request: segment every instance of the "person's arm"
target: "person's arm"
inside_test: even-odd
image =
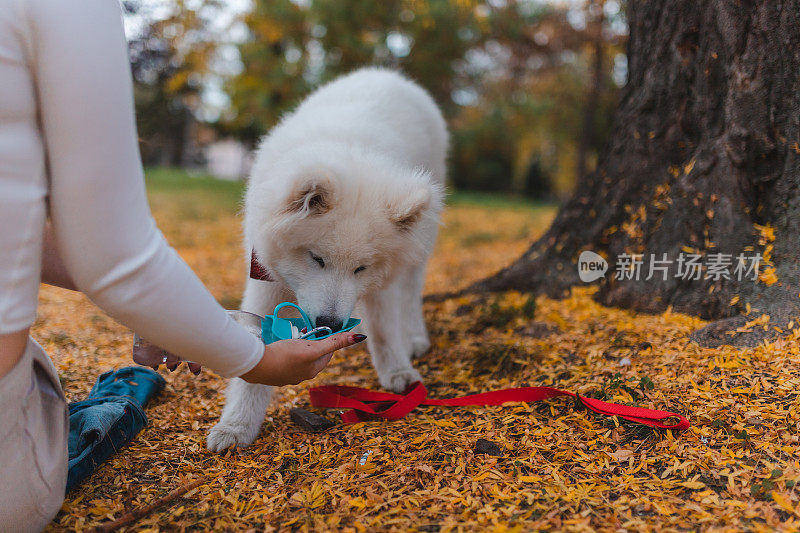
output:
[[[51,225],[48,223],[45,227],[43,242],[41,273],[41,281],[46,284],[74,291],[78,290],[74,283],[61,258],[57,248]]]
[[[201,363],[228,377],[248,373],[264,358],[265,348],[259,340],[230,319],[175,251],[169,247],[156,227],[148,208],[135,130],[131,76],[119,5],[116,1],[102,0],[29,0],[25,2],[31,27],[31,58],[36,84],[50,177],[50,214],[57,249],[75,286],[113,317],[163,348],[183,358]]]

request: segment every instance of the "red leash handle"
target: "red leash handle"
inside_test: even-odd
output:
[[[678,413],[623,405],[580,396],[574,393],[549,387],[530,387],[514,388],[443,399],[427,399],[427,390],[421,382],[418,382],[404,395],[376,391],[355,387],[331,385],[315,387],[310,390],[311,403],[314,407],[348,409],[340,415],[345,424],[377,419],[396,420],[403,418],[419,405],[442,406],[494,406],[509,402],[535,402],[561,396],[569,396],[577,398],[587,409],[606,416],[615,416],[633,422],[656,428],[684,430],[690,427],[690,421]]]
[[[371,391],[367,389],[354,387],[331,385],[315,387],[310,390],[311,404],[316,407],[322,407],[344,409],[350,409],[340,414],[344,424],[351,424],[356,422],[381,418],[388,420],[397,420],[403,418],[415,408],[423,403],[427,395],[427,391],[420,381],[407,394],[401,395],[384,392]]]

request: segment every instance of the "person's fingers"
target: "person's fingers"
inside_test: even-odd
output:
[[[311,370],[311,374],[309,379],[314,377],[326,367],[329,363],[334,354],[332,352],[324,355],[312,363]]]
[[[367,337],[362,334],[350,334],[345,332],[341,332],[321,340],[312,342],[312,349],[308,354],[318,357],[352,345],[364,341]]]
[[[153,345],[141,342],[133,345],[133,353],[132,353],[134,362],[141,365],[150,366],[155,365],[157,367],[162,361],[163,357],[161,348]]]

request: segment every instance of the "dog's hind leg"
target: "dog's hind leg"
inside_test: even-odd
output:
[[[271,397],[273,387],[249,383],[237,378],[230,380],[226,393],[226,403],[219,421],[209,432],[207,438],[207,449],[218,452],[233,446],[245,447],[251,444],[258,435]],[[271,313],[275,305],[281,302],[281,298],[287,297],[287,291],[277,282],[268,282],[249,279],[247,283],[241,309],[261,315]]]
[[[405,327],[406,319],[403,315],[406,311],[403,307],[405,301],[404,294],[408,290],[399,276],[390,286],[364,300],[365,320],[365,330],[367,334],[370,354],[380,382],[383,387],[396,392],[402,392],[411,384],[422,379],[411,363],[411,340]]]
[[[402,318],[406,333],[411,343],[411,355],[412,359],[418,358],[427,352],[431,346],[426,325],[424,319],[422,301],[422,296],[425,274],[425,263],[410,268],[400,276],[407,290],[402,291]]]

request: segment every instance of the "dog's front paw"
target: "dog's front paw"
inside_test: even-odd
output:
[[[382,387],[397,393],[403,393],[410,385],[423,379],[416,369],[409,367],[407,368],[401,368],[379,374],[379,381]]]
[[[207,436],[207,447],[210,451],[217,452],[221,452],[231,447],[245,447],[250,445],[256,438],[260,430],[260,426],[253,427],[240,424],[226,424],[221,422],[212,427]]]

